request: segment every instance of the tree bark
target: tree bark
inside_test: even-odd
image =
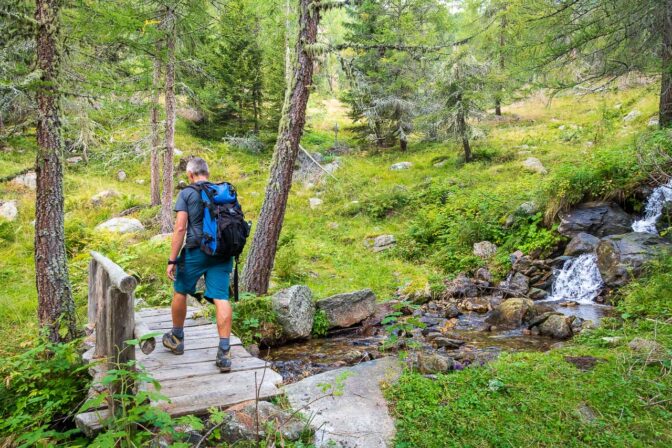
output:
[[[173,167],[176,101],[174,89],[175,77],[175,50],[176,40],[175,15],[173,10],[168,8],[166,12],[166,47],[167,57],[165,73],[165,108],[166,112],[165,129],[165,144],[163,156],[163,174],[162,179],[163,187],[161,203],[161,232],[168,233],[173,231],[173,215],[172,211],[173,191]]]
[[[408,143],[406,139],[406,138],[403,137],[399,139],[400,145],[400,149],[403,153],[404,152],[407,150]]]
[[[153,88],[152,105],[150,116],[151,138],[151,150],[150,181],[151,203],[152,207],[161,204],[160,178],[161,174],[160,169],[160,141],[159,124],[160,106],[159,101],[160,93],[161,71],[161,62],[160,57],[157,53],[154,63],[154,67],[152,87]]]
[[[661,58],[662,64],[661,89],[660,93],[659,116],[659,124],[661,128],[667,127],[672,125],[672,0],[668,0],[664,2],[662,17],[663,23],[661,28],[662,38]]]
[[[293,169],[305,123],[306,106],[308,101],[314,68],[314,59],[308,47],[316,43],[320,13],[319,9],[310,5],[316,3],[312,0],[299,0],[299,34],[296,46],[296,60],[292,68],[292,79],[287,88],[270,174],[263,203],[253,241],[247,258],[242,280],[244,290],[257,294],[267,294],[279,237],[282,227],[292,180]]]
[[[505,42],[505,31],[507,23],[505,16],[502,16],[500,24],[499,47],[499,61],[500,75],[503,75],[505,66],[504,52]],[[501,106],[501,102],[503,87],[501,83],[498,86],[498,91],[496,95],[495,102],[495,116],[502,116]]]
[[[37,104],[37,141],[38,145],[36,163],[37,186],[36,197],[35,252],[36,283],[38,298],[38,317],[40,325],[52,342],[63,342],[75,338],[77,333],[75,309],[69,281],[65,243],[63,181],[63,146],[61,132],[59,78],[61,61],[59,0],[37,0],[35,17],[37,25],[36,45],[37,67],[41,74],[39,87],[36,94]]]

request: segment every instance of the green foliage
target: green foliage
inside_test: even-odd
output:
[[[279,280],[286,283],[298,283],[305,279],[306,275],[301,269],[300,264],[300,257],[298,256],[296,244],[296,235],[290,231],[281,235],[278,245],[278,249],[275,260],[274,271]]]
[[[672,299],[670,295],[670,285],[672,285],[672,257],[665,256],[648,266],[646,275],[626,285],[620,292],[621,299],[618,304],[618,308],[622,311],[624,316],[632,318],[650,317],[663,320],[669,320],[672,316]]]
[[[3,359],[0,369],[0,437],[6,437],[18,446],[25,447],[58,442],[71,437],[78,432],[72,429],[72,412],[85,396],[88,385],[87,366],[82,363],[78,349],[79,341],[63,344],[55,344],[41,340],[24,342],[28,349],[17,355]]]
[[[402,186],[396,186],[389,191],[374,194],[364,198],[359,205],[360,210],[370,217],[379,220],[388,217],[392,214],[399,213],[411,201],[407,189]]]
[[[312,335],[318,337],[323,337],[327,335],[329,327],[329,322],[327,318],[326,313],[322,310],[317,310],[314,316],[313,325],[311,332]]]
[[[238,302],[233,303],[233,332],[246,344],[255,343],[268,344],[278,339],[281,335],[281,328],[277,322],[277,316],[272,307],[272,302],[270,297],[255,297],[247,294],[243,294]]]
[[[387,337],[382,346],[383,349],[398,347],[399,343],[406,340],[411,335],[411,331],[417,328],[424,328],[425,326],[418,318],[413,316],[409,317],[404,316],[403,310],[409,309],[414,310],[420,307],[406,301],[401,301],[393,305],[393,312],[383,318],[381,323],[387,333]],[[416,348],[416,343],[412,342],[406,346],[412,348]]]

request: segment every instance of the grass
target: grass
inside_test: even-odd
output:
[[[340,103],[313,96],[309,108],[310,115],[303,145],[310,151],[326,151],[333,143],[333,125],[340,124],[339,140],[355,149],[342,159],[342,166],[328,182],[309,189],[297,182],[290,196],[283,232],[281,245],[271,286],[272,292],[294,283],[307,284],[318,298],[350,290],[372,288],[381,300],[389,299],[399,287],[407,291],[422,290],[459,271],[473,269],[483,263],[470,255],[473,242],[488,238],[502,247],[498,260],[506,260],[509,251],[552,245],[538,220],[523,220],[512,229],[502,230],[502,223],[523,201],[535,200],[542,208],[562,198],[558,208],[592,195],[610,196],[629,189],[643,179],[643,173],[613,169],[622,179],[610,189],[609,170],[595,170],[606,161],[619,168],[635,159],[634,144],[656,109],[655,85],[595,95],[556,97],[549,105],[540,96],[505,108],[505,119],[479,122],[487,137],[474,143],[476,162],[464,165],[458,145],[451,143],[423,143],[414,139],[407,154],[394,149],[358,149],[353,127]],[[103,235],[93,231],[94,226],[132,206],[148,203],[149,174],[146,157],[133,152],[134,143],[146,133],[146,122],[137,119],[117,124],[102,108],[98,117],[107,127],[106,143],[92,150],[91,163],[65,167],[66,228],[71,278],[80,315],[85,316],[87,251],[99,250],[141,279],[137,295],[151,305],[167,304],[170,299],[170,285],[164,274],[164,262],[169,243],[148,241],[159,232],[155,219],[156,209],[146,208],[131,215],[144,223],[148,230],[132,236]],[[35,333],[36,298],[32,257],[34,193],[4,183],[0,185],[0,199],[19,199],[19,220],[0,224],[0,277],[12,284],[0,294],[0,337],[11,342]],[[210,163],[213,179],[230,181],[237,186],[247,217],[255,222],[262,203],[273,138],[264,138],[267,148],[262,154],[250,154],[220,141],[196,137],[185,122],[179,121],[175,145],[185,154],[201,155]],[[13,150],[0,152],[0,176],[32,166],[35,154],[35,137],[29,133],[9,141]],[[383,234],[394,234],[399,242],[395,250],[375,254],[363,244],[365,239]],[[523,172],[520,163],[529,156],[539,157],[549,170],[548,176]],[[104,189],[116,189],[121,195],[95,208],[89,198]],[[595,182],[576,183],[573,177],[578,164]],[[390,171],[389,165],[404,160],[414,164],[408,171]],[[643,114],[633,122],[624,123],[621,118],[635,107]],[[315,211],[307,207],[310,197],[320,197],[325,203]],[[125,170],[129,179],[120,183],[115,177],[119,169]],[[5,344],[0,352],[15,351],[16,344]],[[110,103],[110,114],[121,113]],[[442,167],[434,166],[436,161],[447,161]]]

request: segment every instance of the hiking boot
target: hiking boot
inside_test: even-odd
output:
[[[184,352],[184,339],[181,339],[174,335],[171,330],[163,335],[162,342],[165,347],[175,355],[182,355]]]
[[[219,348],[217,353],[216,360],[216,365],[222,373],[227,373],[231,371],[231,357],[230,350],[224,350],[221,348]]]

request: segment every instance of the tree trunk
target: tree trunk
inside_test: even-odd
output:
[[[63,182],[63,151],[61,134],[59,76],[61,58],[59,38],[60,38],[59,0],[37,0],[35,17],[37,24],[36,49],[38,70],[41,74],[39,88],[37,92],[37,141],[38,145],[36,164],[37,186],[36,197],[35,254],[36,283],[38,298],[38,317],[40,325],[46,332],[49,339],[54,342],[69,341],[77,336],[75,308],[69,281],[65,244]]]
[[[253,103],[254,125],[254,134],[257,135],[259,134],[259,98],[260,94],[259,93],[259,88],[256,84],[253,91]]]
[[[472,160],[472,154],[467,131],[468,131],[465,117],[465,113],[460,109],[457,116],[458,126],[458,131],[462,141],[466,164]],[[461,95],[459,95],[459,101],[462,101]]]
[[[499,61],[500,75],[503,75],[505,66],[504,52],[505,42],[505,31],[507,24],[506,16],[502,16],[500,24],[499,49]],[[498,87],[498,91],[496,95],[495,102],[495,116],[502,116],[501,106],[501,102],[503,87],[504,86],[500,83]]]
[[[151,154],[150,177],[151,205],[156,206],[161,203],[160,184],[160,143],[159,122],[160,106],[159,101],[160,93],[161,71],[161,61],[158,54],[154,61],[154,67],[152,87],[153,88],[152,105],[150,116],[151,138]]]
[[[672,0],[668,0],[664,2],[664,10],[662,15],[663,25],[661,30],[662,34],[662,46],[661,50],[662,70],[660,99],[659,110],[659,125],[663,128],[672,125]]]
[[[400,150],[404,153],[407,149],[408,144],[407,141],[405,137],[401,137],[399,141],[400,143]]]
[[[292,68],[293,72],[292,82],[288,84],[269,178],[263,203],[253,241],[247,258],[242,280],[244,290],[261,295],[267,292],[277,248],[278,239],[282,228],[288,196],[290,191],[294,166],[305,122],[306,107],[312,82],[314,65],[313,57],[306,48],[316,43],[320,13],[319,9],[311,7],[312,0],[299,0],[299,34],[296,46],[296,60]]]
[[[174,89],[175,77],[175,49],[176,39],[175,18],[174,11],[168,7],[166,14],[166,43],[167,57],[165,75],[165,108],[166,112],[165,131],[165,146],[163,156],[163,187],[161,205],[161,228],[162,232],[167,233],[172,232],[173,228],[172,216],[173,186],[173,167],[174,145],[176,102]]]

